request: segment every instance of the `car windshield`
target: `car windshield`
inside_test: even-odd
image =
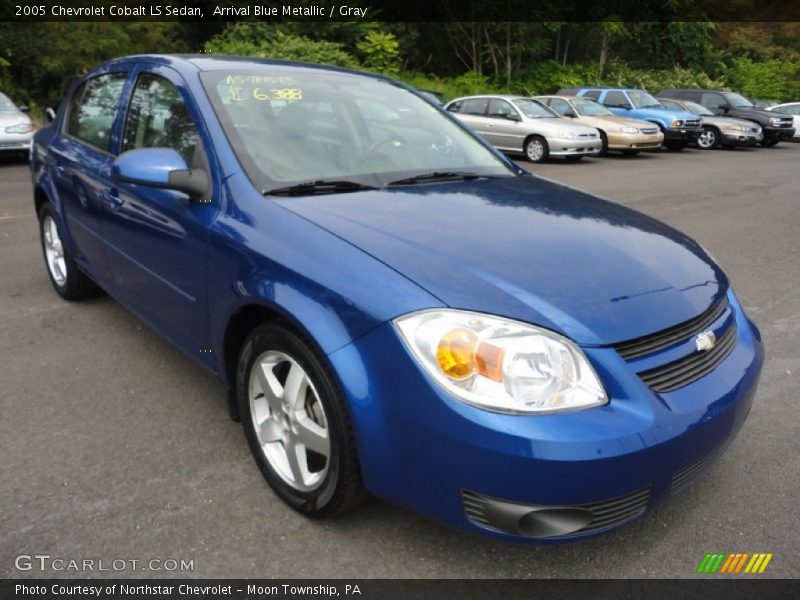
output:
[[[14,112],[19,111],[15,105],[8,97],[1,93],[0,94],[0,112]]]
[[[577,98],[572,100],[572,105],[577,113],[582,116],[612,116],[615,114],[604,106],[590,99],[582,98]]]
[[[560,117],[560,115],[540,102],[530,99],[521,98],[514,100],[514,103],[517,107],[526,117],[534,119],[539,118],[545,118]]]
[[[728,92],[723,94],[730,105],[734,107],[753,107],[752,103],[744,97],[736,93]]]
[[[656,108],[661,106],[658,100],[648,93],[640,90],[628,90],[628,95],[635,108]]]
[[[325,181],[346,182],[382,187],[394,181],[427,174],[444,172],[486,176],[512,176],[516,174],[507,164],[460,125],[423,99],[390,81],[355,74],[315,69],[267,65],[241,70],[204,72],[201,79],[233,149],[253,183],[264,192],[294,184]]]
[[[707,108],[697,103],[688,101],[684,103],[684,105],[688,111],[698,115],[710,116],[714,114]]]

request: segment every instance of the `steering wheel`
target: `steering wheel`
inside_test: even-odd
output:
[[[394,135],[381,138],[369,145],[361,154],[360,160],[364,160],[370,154],[379,148],[390,143],[399,143],[399,145],[404,144],[406,140],[401,136],[394,134]]]

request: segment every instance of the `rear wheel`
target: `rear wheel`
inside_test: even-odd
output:
[[[720,136],[718,131],[714,128],[709,126],[705,126],[702,133],[700,135],[697,140],[697,144],[698,148],[705,150],[711,149],[720,146]]]
[[[526,141],[524,149],[525,155],[530,162],[537,163],[544,162],[549,156],[549,147],[546,140],[540,136],[533,136]]]
[[[45,202],[39,212],[40,239],[48,274],[55,291],[63,298],[67,300],[78,300],[95,296],[103,292],[89,277],[80,270],[65,245],[51,203]]]
[[[364,496],[354,438],[344,402],[331,375],[310,345],[293,331],[279,324],[269,323],[257,327],[244,343],[237,370],[237,391],[240,415],[252,453],[264,477],[276,493],[290,506],[306,516],[318,518],[336,514],[358,503]]]

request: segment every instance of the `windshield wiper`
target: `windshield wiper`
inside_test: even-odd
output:
[[[472,172],[454,171],[436,171],[438,172],[425,173],[389,182],[389,186],[411,185],[419,183],[425,183],[461,180],[473,180],[484,176]]]
[[[262,195],[292,196],[313,195],[321,194],[340,193],[379,189],[376,187],[354,181],[342,180],[317,180],[271,189],[266,189],[262,191]]]

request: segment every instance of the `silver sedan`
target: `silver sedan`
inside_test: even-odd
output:
[[[25,113],[27,107],[18,107],[4,94],[0,92],[0,152],[25,152],[29,150],[33,133],[35,129],[30,119]]]
[[[570,160],[578,160],[588,155],[596,155],[601,152],[602,142],[597,129],[572,122],[536,100],[508,95],[458,97],[446,105],[446,109],[501,151],[512,153],[522,153],[530,162],[542,162],[551,157],[563,157]]]

